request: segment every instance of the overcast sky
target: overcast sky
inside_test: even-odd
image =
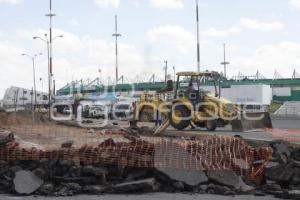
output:
[[[99,76],[99,69],[103,70],[102,75],[106,80],[109,76],[114,77],[114,39],[111,35],[114,31],[114,14],[119,15],[119,32],[123,35],[120,39],[120,75],[124,75],[126,80],[148,80],[153,73],[163,78],[164,59],[169,61],[170,73],[172,73],[172,66],[176,66],[176,70],[196,70],[196,48],[195,1],[189,0],[53,0],[53,10],[57,15],[54,19],[54,36],[63,34],[64,38],[55,40],[53,48],[54,54],[54,64],[53,69],[58,88],[75,79],[93,79]],[[252,75],[258,70],[266,76],[272,77],[275,69],[285,77],[291,77],[293,69],[300,69],[300,0],[199,0],[201,53],[201,64],[202,70],[222,70],[220,63],[223,59],[222,44],[226,42],[228,49],[228,59],[231,63],[228,69],[229,76],[237,75],[239,71],[246,75]],[[47,86],[47,65],[46,46],[43,42],[31,39],[35,36],[42,36],[48,32],[48,19],[44,16],[48,11],[48,0],[0,0],[0,98],[3,96],[5,89],[13,85],[22,87],[31,88],[33,84],[32,77],[32,68],[30,59],[21,56],[22,53],[34,54],[41,52],[46,54],[36,59],[37,89],[42,90],[42,84],[39,80],[40,76],[44,81],[43,86],[45,91]]]

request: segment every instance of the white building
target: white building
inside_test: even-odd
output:
[[[227,88],[222,88],[221,91],[221,96],[237,104],[242,104],[247,105],[245,104],[256,105],[256,104],[263,105],[270,105],[272,101],[272,96],[273,96],[272,92],[272,88],[268,85],[232,85],[231,87]],[[212,86],[202,86],[201,88],[205,90],[205,91],[209,91],[212,94],[214,94],[215,90],[216,89]]]
[[[29,106],[35,103],[35,98],[34,91],[30,89],[28,89],[17,87],[11,86],[13,87],[8,88],[5,93],[2,102],[2,104],[4,108],[12,108],[16,106],[21,107]],[[49,94],[38,91],[37,90],[36,95],[37,105],[47,105],[48,103],[48,95]]]

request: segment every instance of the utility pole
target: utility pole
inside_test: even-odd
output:
[[[57,16],[53,13],[52,12],[52,0],[49,0],[49,14],[46,14],[46,17],[49,17],[49,38],[50,36],[49,43],[49,75],[49,93],[49,102],[51,102],[52,96],[51,86],[53,74],[53,62],[52,45],[52,40],[53,42],[52,33],[52,28],[53,22],[52,24],[53,17]],[[51,106],[52,105],[49,105],[49,111]]]
[[[50,42],[48,38],[48,36],[49,35],[45,34],[44,35],[45,38],[40,37],[36,36],[33,37],[34,40],[38,39],[46,43],[47,47],[47,51],[48,65],[48,103],[49,109],[51,106],[51,87],[52,77],[52,73],[50,69],[53,68],[50,65]],[[63,38],[63,35],[59,35],[55,37],[51,40],[53,41],[58,38]],[[50,115],[50,108],[48,114],[49,116],[49,120],[51,116]],[[52,61],[52,58],[51,59]]]
[[[201,67],[200,60],[200,37],[199,33],[200,35],[199,30],[199,0],[196,0],[196,14],[197,30],[197,72],[200,72],[200,65]]]
[[[165,69],[164,67],[165,73],[165,82],[167,82],[167,77],[168,65],[168,61],[164,61],[165,65]]]
[[[115,33],[111,36],[115,37],[115,46],[116,62],[116,82],[117,84],[119,79],[118,70],[118,37],[121,37],[122,35],[118,33],[118,17],[119,16],[115,15]]]
[[[56,90],[56,84],[54,83],[56,83],[54,79],[53,81],[53,93],[55,96]],[[53,99],[55,103],[55,98],[53,98]]]
[[[223,65],[224,65],[224,77],[227,78],[227,73],[226,75],[227,71],[226,66],[230,64],[230,62],[226,61],[226,45],[224,42],[223,46],[224,54],[224,61],[220,64]]]

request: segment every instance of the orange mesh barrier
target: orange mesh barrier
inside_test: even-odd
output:
[[[94,146],[85,145],[80,148],[63,148],[56,150],[45,150],[34,147],[30,148],[24,147],[19,143],[15,141],[11,142],[6,145],[0,146],[0,160],[10,161],[23,160],[39,160],[43,159],[56,160],[73,160],[88,164],[115,165],[127,167],[155,168],[171,168],[191,170],[234,170],[239,174],[246,177],[253,178],[261,173],[265,165],[272,156],[272,149],[267,147],[256,150],[252,148],[244,141],[237,138],[225,136],[208,136],[196,140],[178,139],[174,139],[159,137],[133,137],[121,131],[112,132],[107,130],[104,134],[110,138],[102,142],[98,145]],[[116,136],[123,137],[123,141],[115,141]],[[255,161],[260,161],[259,164],[255,165]]]

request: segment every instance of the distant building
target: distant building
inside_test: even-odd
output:
[[[34,104],[35,102],[34,91],[30,89],[28,89],[17,87],[11,86],[13,87],[8,88],[5,93],[2,102],[2,106],[5,108],[14,108],[15,106],[22,107],[28,107]],[[48,103],[48,95],[49,94],[38,91],[36,96],[37,100],[37,105],[47,105]]]

